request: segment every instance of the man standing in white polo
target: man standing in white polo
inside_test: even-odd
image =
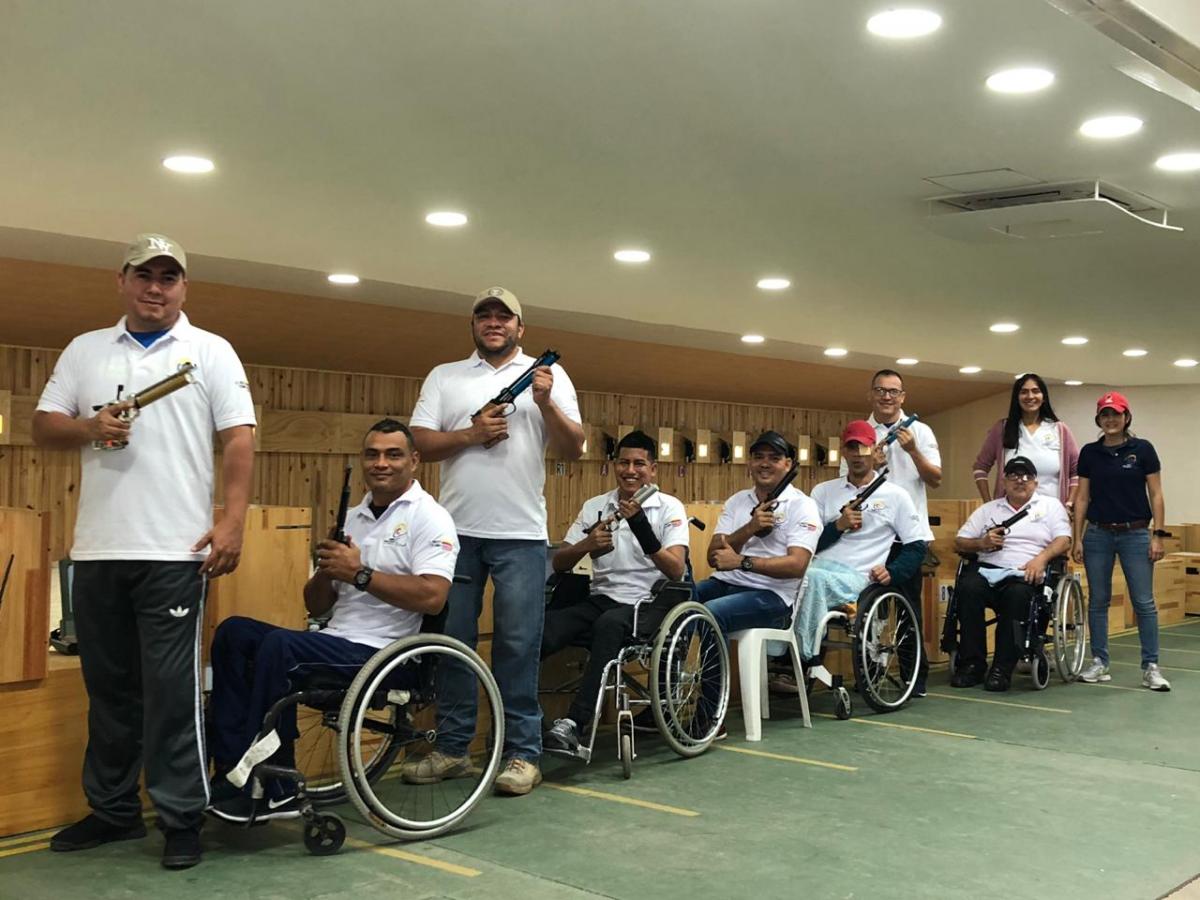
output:
[[[505,716],[505,764],[495,786],[502,794],[527,794],[540,782],[541,718],[537,692],[546,571],[545,449],[549,443],[558,458],[573,460],[581,456],[584,437],[575,389],[560,365],[536,368],[531,387],[507,407],[475,414],[536,362],[518,346],[525,330],[520,303],[510,291],[496,286],[476,296],[470,325],[476,350],[468,359],[436,366],[427,377],[409,423],[422,458],[427,462],[442,461],[439,502],[453,516],[461,545],[455,574],[469,576],[471,584],[454,584],[449,594],[446,633],[475,648],[485,580],[491,575],[494,589],[494,628],[491,665],[503,697]],[[413,783],[432,783],[468,772],[467,743],[475,732],[475,680],[445,665],[439,672],[438,702],[445,719],[436,752],[402,768],[402,777]]]
[[[876,430],[875,467],[880,468],[885,465],[889,468],[888,481],[908,493],[921,520],[921,541],[932,542],[934,537],[928,522],[927,487],[938,487],[942,477],[940,450],[934,433],[928,425],[918,420],[905,427],[897,427],[909,415],[902,409],[906,396],[902,375],[891,369],[882,369],[874,374],[868,396],[873,412],[866,421]],[[897,585],[909,599],[919,620],[922,616],[922,576],[919,566],[913,577]],[[927,659],[923,656],[913,695],[922,698],[926,692]],[[901,550],[901,544],[895,543],[888,561],[893,561]],[[839,471],[844,477],[848,472],[847,463],[843,457]],[[896,439],[890,444],[885,443],[886,437],[895,428]]]
[[[77,336],[62,353],[40,399],[33,420],[33,435],[38,447],[80,450],[82,474],[77,519],[72,549],[74,609],[83,674],[90,701],[83,785],[93,813],[52,837],[51,850],[72,851],[145,835],[137,784],[144,763],[146,786],[166,838],[162,862],[166,868],[186,868],[200,862],[199,828],[209,797],[201,718],[199,651],[206,580],[233,571],[240,559],[244,522],[252,485],[254,409],[243,366],[228,341],[191,325],[181,308],[186,300],[186,257],[182,247],[164,235],[142,234],[127,248],[117,283],[127,313],[115,326]],[[129,402],[108,406],[122,389],[127,397],[175,373],[191,362],[194,382],[144,408],[132,422]],[[221,437],[224,516],[213,526],[213,432]]]

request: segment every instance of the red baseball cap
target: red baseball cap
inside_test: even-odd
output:
[[[847,424],[842,432],[840,440],[843,446],[855,441],[865,446],[874,446],[877,441],[876,431],[872,425],[865,420],[854,420]]]
[[[1129,412],[1130,410],[1129,404],[1125,396],[1117,392],[1110,392],[1105,394],[1098,399],[1096,409],[1098,415],[1101,410],[1108,408],[1120,413]]]

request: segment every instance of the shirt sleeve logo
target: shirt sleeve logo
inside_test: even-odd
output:
[[[441,536],[443,537],[436,538],[431,542],[432,546],[436,547],[447,553],[454,551],[454,544],[450,538],[446,536]]]
[[[668,527],[675,528],[680,527],[683,523],[683,519],[679,518],[676,518],[669,521]]]

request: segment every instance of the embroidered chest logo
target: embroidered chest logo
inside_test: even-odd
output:
[[[1123,457],[1122,468],[1128,470],[1136,468],[1138,460],[1136,453],[1130,453]]]
[[[399,522],[392,532],[383,542],[386,545],[393,545],[404,542],[408,533],[408,526],[407,522]]]

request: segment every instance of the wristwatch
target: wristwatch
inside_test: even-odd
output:
[[[1171,532],[1163,529],[1154,529],[1152,533],[1153,536],[1163,538],[1171,536]]]
[[[739,565],[739,569],[743,571],[750,572],[754,571],[754,562],[755,558],[750,556],[743,556],[740,561]]]
[[[360,590],[366,591],[375,571],[369,567],[364,567],[357,571],[354,577],[353,582],[354,587]]]

